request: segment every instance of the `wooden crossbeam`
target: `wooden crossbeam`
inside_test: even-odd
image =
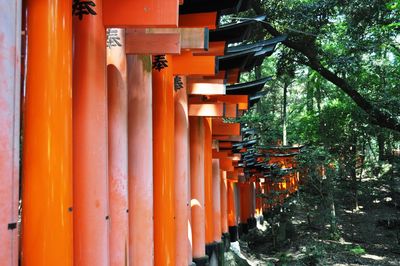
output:
[[[213,79],[195,78],[191,77],[193,78],[188,78],[187,83],[188,81],[188,94],[193,95],[224,95],[226,92],[226,88],[225,81],[222,79]]]
[[[117,1],[113,0],[103,0],[103,22],[106,27],[116,28],[135,27],[178,27],[178,6],[181,0],[121,0]]]
[[[180,33],[170,33],[150,34],[146,32],[146,29],[127,29],[125,36],[125,46],[126,54],[179,54],[181,50],[181,38]]]
[[[213,150],[213,154],[212,155],[214,159],[218,159],[227,158],[231,156],[232,154],[231,152],[227,151],[219,151]]]
[[[189,100],[190,103],[199,103],[197,104],[204,103],[218,103],[237,104],[237,111],[242,110],[247,110],[248,108],[248,96],[246,95],[208,95],[205,97],[199,97],[201,96],[195,97],[191,97]]]
[[[225,54],[226,48],[226,42],[211,42],[210,41],[208,50],[206,51],[195,52],[194,54],[197,55],[206,55],[221,56]]]
[[[211,30],[212,30],[216,29],[217,25],[217,16],[218,18],[217,12],[210,12],[206,13],[200,13],[181,15],[179,17],[179,27],[192,27],[196,28],[201,27],[205,27]]]
[[[241,135],[240,124],[241,123],[225,123],[221,120],[223,119],[215,118],[217,119],[213,119],[212,123],[213,135],[226,135],[239,136]]]
[[[188,51],[184,51],[179,55],[173,55],[173,74],[176,75],[214,75],[216,67],[216,58],[213,56],[194,56],[192,52]]]
[[[222,149],[231,149],[232,147],[232,142],[225,141],[223,142],[219,142],[219,148]]]
[[[202,28],[185,28],[181,27],[179,28],[151,28],[147,29],[147,33],[159,34],[162,33],[180,33],[181,37],[181,48],[184,49],[196,50],[199,52],[207,50],[209,47],[209,32],[208,28],[200,27]]]
[[[209,104],[189,104],[189,116],[214,117],[223,117],[224,115],[224,104],[222,103],[211,103]]]
[[[221,158],[220,161],[220,169],[224,171],[234,171],[234,168],[232,163],[232,159],[228,158]]]
[[[137,28],[133,29],[127,29],[125,35],[126,54],[180,54],[182,49],[187,49],[201,51],[208,49],[208,29],[202,28],[148,28],[144,29]]]
[[[243,140],[242,136],[241,135],[239,136],[235,136],[221,135],[217,135],[219,136],[214,136],[212,137],[216,140],[227,141],[239,142]]]
[[[238,106],[237,104],[225,103],[224,117],[227,118],[237,118],[238,116]]]

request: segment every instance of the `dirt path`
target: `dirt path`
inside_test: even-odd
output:
[[[339,241],[328,240],[321,229],[311,229],[308,225],[304,216],[304,210],[298,209],[292,213],[292,219],[296,232],[296,236],[291,239],[279,248],[274,250],[271,235],[269,231],[254,230],[240,241],[240,249],[242,254],[247,260],[247,265],[365,265],[400,265],[400,248],[399,229],[388,229],[387,226],[377,226],[377,221],[392,221],[400,218],[400,209],[388,205],[384,200],[378,201],[362,208],[359,212],[352,211],[342,206],[337,214],[338,225],[341,232],[341,237]],[[231,265],[240,265],[238,264],[228,264]]]

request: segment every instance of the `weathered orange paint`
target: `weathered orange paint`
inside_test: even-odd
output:
[[[204,188],[204,135],[204,123],[202,117],[189,117],[190,139],[190,164],[191,208],[192,241],[193,253],[193,258],[201,258],[205,256],[205,214],[204,203],[205,199]]]
[[[106,73],[106,40],[105,29],[102,22],[102,0],[94,0],[96,16],[84,15],[81,21],[76,15],[73,20],[74,32],[73,85],[73,143],[74,185],[74,265],[78,266],[85,265],[109,265],[109,226],[108,185],[108,137]]]
[[[128,174],[128,102],[127,79],[127,71],[125,49],[125,30],[121,29],[113,29],[117,31],[117,35],[120,39],[121,46],[111,46],[107,48],[107,79],[108,101],[108,121],[109,177],[109,189],[110,221],[110,264],[115,266],[127,264],[128,252]]]
[[[221,209],[221,231],[224,235],[224,233],[228,233],[228,189],[227,172],[222,170],[220,172],[221,181],[220,188],[220,199]]]
[[[18,266],[18,228],[17,224],[18,218],[19,188],[20,130],[20,102],[21,92],[20,79],[21,73],[20,69],[21,33],[21,1],[16,1],[0,0],[0,9],[2,13],[0,17],[0,82],[1,86],[0,93],[0,186],[0,234],[1,238],[0,259],[1,264],[5,266]]]
[[[180,248],[176,248],[176,265],[189,265],[192,261],[191,233],[190,226],[190,193],[189,166],[190,162],[189,145],[189,126],[188,107],[185,78],[183,76],[183,87],[174,94],[175,106],[175,188],[176,228],[176,246]]]
[[[153,156],[154,190],[154,237],[155,265],[175,265],[175,257],[176,253],[175,240],[175,212],[174,163],[174,90],[172,68],[173,70],[172,57],[167,55],[168,66],[160,71],[153,70]]]
[[[22,251],[21,255],[22,265],[34,266],[39,265],[52,265],[69,266],[73,265],[72,220],[72,32],[71,1],[50,0],[28,0],[26,6],[28,13],[27,21],[29,36],[27,69],[27,81],[25,104],[23,160],[23,178]]]
[[[119,0],[117,4],[114,0],[104,0],[104,25],[108,27],[178,27],[178,12],[179,0],[134,0],[136,1],[128,0]]]
[[[151,58],[149,55],[145,56],[130,55],[127,57],[128,77],[128,167],[129,178],[128,182],[129,190],[129,259],[130,265],[153,265],[154,261],[153,208],[153,134],[152,111],[152,81]]]
[[[228,221],[228,225],[231,226],[237,226],[237,221],[236,216],[237,218],[236,209],[236,201],[234,189],[234,182],[230,180],[227,180],[227,205]]]
[[[136,28],[132,29],[126,29],[126,53],[129,54],[179,54],[181,50],[181,43],[180,41],[181,37],[179,32],[166,33],[154,34],[146,32],[146,29],[139,29]]]
[[[213,185],[212,180],[213,182],[212,163],[212,123],[211,118],[204,118],[204,174],[205,178],[204,182],[205,190],[205,205],[204,203],[205,211],[205,224],[206,244],[209,244],[213,242]]]
[[[221,175],[219,165],[219,159],[212,159],[212,189],[213,211],[213,240],[217,242],[221,241],[222,234],[221,221]]]

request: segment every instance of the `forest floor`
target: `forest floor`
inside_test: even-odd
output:
[[[334,265],[338,266],[345,265],[400,265],[400,208],[395,203],[399,200],[388,197],[388,193],[378,193],[379,197],[369,195],[365,203],[358,211],[354,211],[351,207],[344,204],[345,198],[336,204],[337,221],[340,234],[339,241],[331,240],[324,229],[309,225],[304,209],[297,207],[291,213],[291,226],[294,230],[290,239],[284,240],[279,247],[274,248],[270,230],[267,225],[262,229],[253,229],[239,241],[242,260],[236,258],[236,262],[231,261],[226,264],[231,265]],[[386,188],[381,188],[384,192]]]

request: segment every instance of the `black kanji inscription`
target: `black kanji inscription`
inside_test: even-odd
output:
[[[93,8],[97,6],[96,5],[93,1],[91,1],[73,0],[72,10],[72,14],[79,17],[79,20],[82,20],[84,15],[97,15],[97,14]]]
[[[153,69],[160,71],[165,68],[168,67],[168,62],[164,55],[155,55],[153,61]]]
[[[116,29],[107,29],[107,46],[108,48],[115,47],[121,47],[122,45],[120,41],[120,37],[118,35],[118,30]]]
[[[183,87],[182,77],[178,76],[175,76],[174,79],[174,87],[175,91],[177,91],[183,88],[184,86]]]

